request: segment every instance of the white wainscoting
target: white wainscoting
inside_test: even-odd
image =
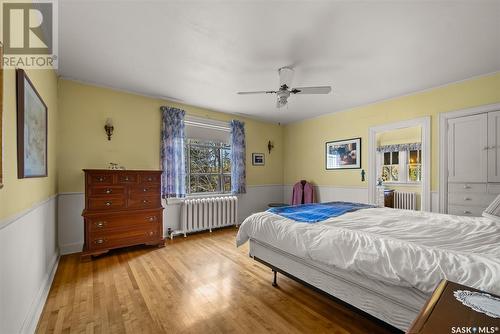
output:
[[[315,186],[316,201],[319,202],[342,201],[346,201],[364,203],[368,203],[368,188],[364,187],[351,187],[329,186],[317,185],[319,186]],[[283,203],[291,203],[292,195],[293,185],[285,185],[283,191]]]
[[[44,305],[57,267],[59,255],[57,244],[57,206],[56,195],[17,215],[0,222],[0,333],[33,333]]]
[[[318,202],[341,201],[347,201],[365,203],[369,203],[369,197],[368,188],[358,187],[353,187],[323,186],[315,186],[316,196]],[[439,213],[439,191],[431,191],[431,212]],[[291,203],[293,185],[285,185],[283,188],[283,203]]]
[[[60,193],[58,200],[58,210],[59,224],[58,237],[60,250],[61,254],[67,254],[79,252],[82,250],[84,240],[83,231],[83,221],[81,214],[84,208],[84,193]],[[253,213],[265,210],[268,203],[275,202],[281,202],[283,197],[283,185],[256,185],[254,186],[247,186],[247,194],[238,195],[239,202],[238,203],[239,222],[241,222],[247,217]],[[182,201],[172,201],[172,204],[165,205],[164,216],[164,234],[170,228],[174,231],[180,230],[180,219],[181,205]]]

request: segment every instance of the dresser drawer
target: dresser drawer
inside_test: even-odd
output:
[[[98,233],[102,231],[121,229],[132,229],[137,228],[147,230],[153,228],[157,228],[162,221],[161,213],[147,213],[145,214],[112,215],[100,215],[96,217],[87,218],[87,225],[91,233]]]
[[[449,193],[448,198],[448,203],[453,205],[472,206],[486,207],[493,201],[496,196],[491,194],[483,193]]]
[[[146,230],[141,228],[132,228],[123,230],[109,231],[95,232],[90,234],[88,246],[90,250],[103,249],[107,249],[119,247],[123,247],[142,243],[153,242],[161,238],[160,228],[152,227]]]
[[[123,197],[123,196],[119,197],[96,197],[90,198],[88,199],[89,209],[92,210],[111,210],[125,208],[125,201]]]
[[[486,183],[448,183],[448,192],[450,193],[457,192],[478,193],[486,193],[487,191],[487,187]]]
[[[120,183],[126,183],[124,184],[133,183],[137,183],[138,179],[138,175],[134,173],[121,173],[116,177],[118,178],[117,182]]]
[[[145,185],[135,186],[130,188],[130,192],[131,196],[149,196],[155,195],[160,196],[160,185],[150,184],[143,184]]]
[[[160,183],[161,181],[161,174],[157,173],[144,173],[139,176],[140,183]]]
[[[477,217],[481,216],[485,208],[483,207],[468,206],[452,205],[448,205],[448,214],[453,215]]]
[[[132,209],[157,208],[161,206],[161,201],[159,196],[130,196],[129,200],[128,201],[128,209]]]
[[[88,174],[87,178],[87,182],[91,185],[105,185],[103,184],[109,185],[114,183],[114,175],[106,173],[91,173],[93,174]]]
[[[115,186],[90,186],[88,189],[88,195],[91,196],[107,196],[124,195],[125,191],[125,187]]]

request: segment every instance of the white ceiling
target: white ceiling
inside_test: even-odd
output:
[[[60,76],[152,96],[173,97],[185,103],[230,113],[239,113],[258,118],[286,123],[346,109],[500,70],[500,1],[237,1],[84,1],[62,0],[59,6]],[[288,108],[276,109],[274,95],[239,96],[235,92],[245,90],[270,90],[278,88],[277,68],[291,64],[296,70],[293,86],[332,85],[333,95],[290,96]]]

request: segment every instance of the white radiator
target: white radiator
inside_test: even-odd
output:
[[[223,197],[216,197],[196,199],[188,199],[184,201],[181,216],[181,224],[182,232],[186,237],[186,233],[207,230],[211,232],[213,228],[224,227],[224,226],[237,225],[238,219],[238,200],[236,196],[225,196]]]
[[[404,192],[394,191],[394,208],[400,209],[415,210],[416,210],[416,204],[417,194],[414,192]]]

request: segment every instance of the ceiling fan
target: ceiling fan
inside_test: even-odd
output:
[[[277,108],[280,108],[288,104],[287,103],[288,97],[292,94],[327,94],[331,92],[332,88],[329,86],[303,87],[299,87],[290,89],[291,82],[294,74],[293,68],[289,67],[281,67],[278,71],[279,76],[280,80],[280,86],[279,90],[275,91],[260,91],[238,92],[237,94],[243,95],[254,94],[277,94]]]

